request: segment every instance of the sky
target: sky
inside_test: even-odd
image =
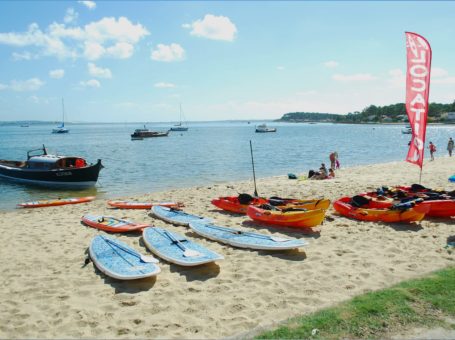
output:
[[[413,1],[396,2],[384,1],[136,1],[0,1],[0,120],[59,120],[62,116],[62,97],[64,101],[67,122],[166,122],[178,120],[180,103],[187,121],[276,119],[288,112],[323,112],[344,114],[362,110],[370,105],[386,105],[404,102],[406,61],[405,31],[417,32],[428,40],[433,50],[430,102],[449,103],[455,101],[455,26],[453,22],[455,2]]]

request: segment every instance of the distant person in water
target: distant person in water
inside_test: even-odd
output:
[[[330,168],[333,169],[335,169],[336,165],[336,162],[338,155],[336,151],[335,151],[331,153],[330,152],[329,159],[331,164]]]
[[[450,137],[448,142],[447,149],[450,157],[452,156],[452,152],[454,148],[454,142],[452,138]]]
[[[431,159],[431,161],[434,161],[434,152],[436,152],[436,147],[430,140],[429,144],[428,148],[429,148]]]

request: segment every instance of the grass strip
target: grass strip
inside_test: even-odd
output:
[[[455,318],[455,267],[450,267],[436,272],[425,278],[407,281],[390,288],[361,295],[337,306],[319,311],[310,315],[291,319],[284,325],[275,330],[266,332],[256,337],[258,339],[336,339],[383,338],[388,334],[398,332],[414,326],[425,327],[433,327],[437,326],[452,327],[443,320],[447,317]]]

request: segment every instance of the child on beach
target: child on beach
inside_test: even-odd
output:
[[[434,161],[434,152],[436,152],[436,147],[430,140],[429,144],[428,148],[429,148],[431,159],[431,161]]]

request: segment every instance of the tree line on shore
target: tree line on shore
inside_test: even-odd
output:
[[[385,106],[379,106],[371,105],[360,111],[351,112],[345,115],[341,114],[310,112],[293,112],[284,114],[278,121],[287,122],[323,122],[346,123],[381,123],[404,122],[408,121],[404,102]],[[430,103],[428,115],[428,122],[455,123],[455,100],[452,104]],[[453,117],[447,113],[454,112]]]

